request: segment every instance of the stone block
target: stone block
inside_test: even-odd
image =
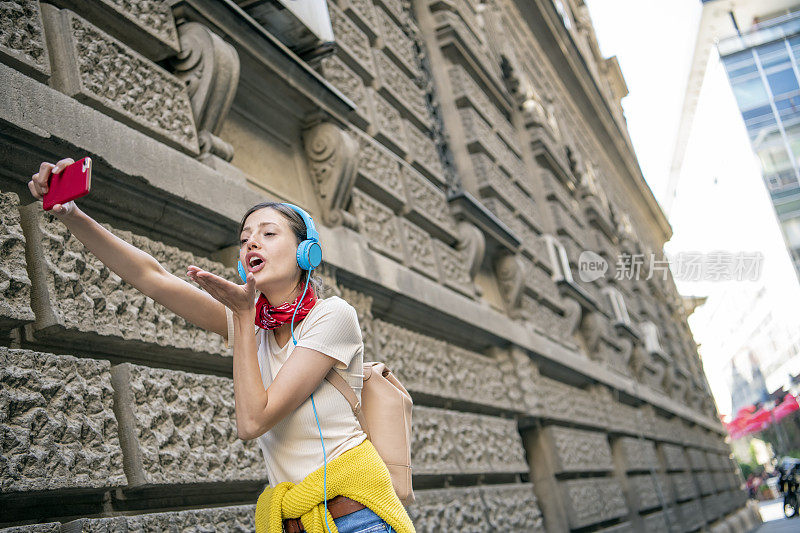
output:
[[[664,464],[667,470],[685,470],[688,466],[684,449],[680,446],[669,444],[661,444],[659,446],[664,462]]]
[[[401,263],[405,261],[403,245],[400,239],[400,232],[399,219],[392,212],[380,202],[358,190],[352,190],[351,208],[358,221],[362,233],[368,240],[369,246],[376,251],[384,254]]]
[[[0,250],[2,250],[2,262],[0,262],[0,330],[6,330],[34,320],[34,315],[30,306],[31,294],[31,283],[26,269],[25,246],[25,239],[20,222],[19,199],[15,193],[0,193]]]
[[[343,60],[364,79],[365,83],[370,84],[375,77],[375,66],[368,36],[337,6],[329,2],[328,4],[332,28],[337,44],[337,56]]]
[[[362,79],[337,56],[331,56],[320,60],[320,71],[324,78],[355,104],[357,108],[351,118],[356,125],[362,128],[366,128],[374,121],[372,97],[371,90],[366,87]]]
[[[0,529],[0,533],[60,533],[61,529],[61,523],[57,522],[51,522],[49,523],[35,524],[20,526],[9,527]]]
[[[430,131],[432,123],[425,94],[416,84],[381,51],[375,50],[374,54],[378,77],[380,94],[393,104],[404,116],[424,131]]]
[[[693,531],[699,529],[705,525],[705,519],[700,500],[692,500],[678,506],[678,514],[680,514],[682,526],[684,531]]]
[[[441,189],[445,186],[444,172],[440,156],[434,140],[428,134],[424,133],[411,123],[406,120],[405,125],[406,137],[413,166]]]
[[[0,494],[63,489],[108,489],[125,485],[123,461],[113,409],[113,395],[109,362],[0,347],[0,443],[3,459],[0,463]]]
[[[425,231],[411,222],[405,219],[400,219],[400,225],[402,232],[404,252],[407,266],[419,273],[438,282],[440,276],[435,254],[433,248],[431,236]]]
[[[606,435],[602,433],[555,426],[548,426],[543,431],[555,458],[553,467],[556,474],[565,473],[591,471],[613,471],[613,464],[610,446]]]
[[[337,0],[336,3],[341,9],[368,37],[371,41],[376,38],[379,27],[379,23],[377,11],[371,0]]]
[[[375,318],[370,325],[375,357],[384,361],[412,394],[421,393],[434,397],[458,400],[523,412],[526,408],[518,401],[522,395],[519,384],[513,379],[513,368],[501,369],[505,359],[484,356]]]
[[[126,363],[112,367],[111,371],[114,387],[116,411],[120,426],[121,441],[125,454],[125,470],[131,486],[267,480],[262,455],[255,440],[244,442],[237,437],[233,389],[233,381],[229,378],[147,367]]]
[[[406,217],[423,227],[432,235],[447,243],[453,244],[458,240],[455,227],[455,223],[449,211],[445,193],[416,171],[403,164],[400,169],[408,202],[404,210]]]
[[[695,477],[699,490],[702,495],[706,495],[714,493],[715,489],[712,474],[706,472],[702,472],[695,475]]]
[[[128,532],[175,532],[198,533],[215,531],[236,532],[250,532],[255,530],[255,505],[240,505],[242,506],[219,507],[172,512],[166,512],[93,519],[84,518],[66,523],[61,529],[61,533],[105,533]]]
[[[669,533],[672,531],[680,531],[681,526],[676,513],[674,509],[670,509],[668,512],[661,511],[655,512],[644,516],[642,521],[643,525],[642,531],[649,533]],[[671,527],[667,527],[669,523]]]
[[[446,286],[455,290],[468,297],[474,297],[474,286],[469,274],[469,264],[461,252],[435,238],[433,243],[439,263],[443,282]]]
[[[192,325],[127,284],[105,266],[78,241],[61,222],[34,203],[21,210],[33,287],[32,299],[36,320],[31,327],[35,337],[42,340],[75,343],[82,347],[89,345],[142,358],[159,358],[165,355],[184,357],[202,354],[213,357],[216,362],[230,354],[221,336]],[[229,279],[236,279],[235,271],[209,260],[147,238],[108,227],[119,237],[153,256],[168,271],[187,281],[186,268],[191,263]],[[190,364],[200,364],[200,359],[195,359]]]
[[[99,0],[90,3],[83,0],[52,0],[54,4],[73,10],[154,61],[159,61],[179,53],[180,45],[174,19],[168,2],[161,0]]]
[[[661,498],[669,502],[669,496],[666,481],[663,476],[658,476],[654,479],[651,474],[640,475],[632,476],[628,478],[629,498],[632,507],[639,512],[647,511],[661,506]]]
[[[404,73],[412,79],[416,79],[422,74],[418,64],[417,56],[414,39],[405,33],[383,9],[377,9],[374,11],[377,18],[379,35],[381,36],[382,51],[395,62],[396,65],[404,71]]]
[[[694,477],[689,473],[682,472],[669,475],[672,484],[675,500],[680,502],[698,497],[698,490],[695,484]]]
[[[50,64],[45,39],[41,13],[38,0],[18,0],[11,2],[3,2],[0,6],[0,61],[9,65],[40,81],[46,81],[50,75]]]
[[[621,455],[626,471],[643,470],[648,470],[657,466],[655,447],[654,443],[649,440],[644,440],[632,437],[623,437],[616,440],[614,444],[615,454],[619,453]]]
[[[701,450],[694,448],[688,448],[687,453],[692,470],[705,470],[708,468],[708,464],[707,459],[705,453]]]
[[[570,528],[576,529],[627,515],[628,511],[622,488],[614,478],[583,478],[559,482],[563,495],[563,500]]]
[[[514,473],[528,471],[520,436],[517,431],[515,421],[496,417],[418,406],[414,410],[414,424],[412,448],[412,464],[415,474]]]
[[[198,155],[199,146],[193,113],[186,85],[170,73],[69,10],[58,10],[50,5],[43,9],[49,49],[53,57],[54,68],[52,82],[55,88],[162,142],[193,155]]]
[[[543,519],[530,483],[505,485],[484,485],[480,487],[437,489],[415,491],[416,502],[407,509],[417,531],[429,532],[454,530],[475,532],[492,531],[520,531],[533,532],[544,531]]]
[[[364,135],[359,135],[359,158],[357,172],[357,187],[379,200],[388,208],[398,212],[407,202],[403,181],[401,177],[399,163],[396,157],[380,144]]]
[[[494,485],[484,485],[480,488],[486,508],[486,513],[493,531],[544,532],[543,518],[533,491],[533,486],[529,482],[520,484]]]
[[[374,107],[375,115],[375,138],[385,146],[403,158],[408,152],[408,146],[405,129],[405,122],[397,108],[374,90],[370,89],[371,97]]]
[[[604,410],[597,403],[596,399],[587,391],[547,377],[541,377],[539,383],[542,402],[542,415],[548,418],[573,423],[581,423],[596,427],[605,427],[606,423]]]

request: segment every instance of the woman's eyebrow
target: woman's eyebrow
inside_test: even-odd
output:
[[[266,225],[273,225],[278,226],[276,223],[272,222],[260,222],[258,225],[259,228]],[[242,233],[246,232],[247,231],[251,231],[251,227],[250,226],[246,226],[242,229]]]

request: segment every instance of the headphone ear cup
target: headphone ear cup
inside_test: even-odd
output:
[[[321,264],[322,256],[322,249],[318,242],[313,240],[305,240],[298,245],[297,254],[297,262],[299,267],[304,270],[313,270]]]
[[[239,275],[243,282],[246,283],[246,278],[247,274],[245,269],[244,269],[243,265],[240,260],[237,267]]]

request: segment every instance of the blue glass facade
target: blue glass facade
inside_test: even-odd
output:
[[[763,178],[769,192],[797,273],[800,278],[800,67],[800,11],[757,24],[746,34],[725,39],[719,43],[719,51],[745,124],[753,149],[760,160]]]

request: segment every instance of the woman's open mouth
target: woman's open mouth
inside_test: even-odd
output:
[[[257,255],[253,254],[252,255],[248,254],[247,261],[248,270],[251,272],[257,272],[264,267],[265,263],[263,259]]]

